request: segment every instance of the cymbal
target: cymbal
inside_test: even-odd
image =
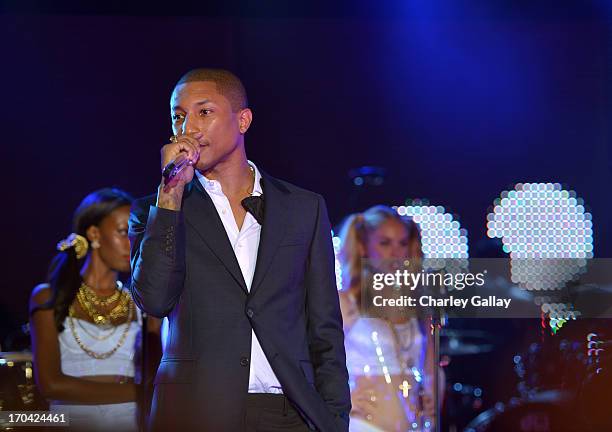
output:
[[[487,332],[479,330],[469,330],[447,329],[445,328],[441,330],[440,354],[445,355],[453,356],[466,355],[471,355],[484,353],[492,351],[494,347],[491,334]]]
[[[492,351],[495,345],[488,344],[461,343],[453,339],[444,344],[441,344],[440,353],[444,355],[454,356],[465,355],[471,355],[484,353]]]
[[[21,352],[0,352],[0,364],[8,362],[21,362],[32,361],[32,353],[27,351]]]

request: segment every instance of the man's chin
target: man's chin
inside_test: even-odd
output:
[[[217,165],[219,161],[218,160],[214,160],[214,161],[209,159],[205,160],[199,159],[195,166],[195,169],[204,175],[211,170]]]
[[[197,161],[199,162],[195,165],[195,170],[196,170],[202,174],[203,174],[210,169],[210,164],[202,163],[201,161]]]

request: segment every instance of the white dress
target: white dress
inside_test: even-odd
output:
[[[117,326],[109,330],[103,330],[95,324],[84,320],[73,318],[75,329],[79,338],[88,349],[98,353],[103,353],[112,350],[118,343],[127,326],[130,326],[124,343],[116,352],[106,359],[96,359],[90,356],[78,346],[70,327],[70,318],[66,317],[64,324],[65,330],[59,334],[62,372],[66,375],[78,377],[98,375],[121,375],[129,377],[135,377],[135,359],[136,345],[140,343],[140,336],[142,324],[141,312],[135,307],[137,314],[137,320]],[[50,410],[67,412],[70,420],[70,429],[78,429],[90,431],[111,431],[116,432],[137,431],[137,402],[97,405],[80,405],[66,404],[60,401],[50,401]]]
[[[343,313],[344,321],[351,324],[345,331],[345,346],[350,387],[353,398],[358,393],[361,397],[365,396],[374,401],[367,417],[403,416],[395,424],[409,424],[409,431],[425,431],[415,414],[419,388],[423,379],[425,338],[417,320],[413,317],[403,324],[391,324],[385,320],[360,316],[354,301],[351,297],[348,302],[344,302]],[[406,430],[399,426],[382,429],[367,418],[351,413],[350,432],[386,432]],[[393,406],[401,408],[388,411],[389,405],[378,403],[382,399],[392,399],[397,402]],[[405,379],[408,388],[405,392],[400,387]],[[397,379],[403,376],[404,380]]]

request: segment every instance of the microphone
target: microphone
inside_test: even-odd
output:
[[[189,160],[184,152],[181,152],[175,159],[171,161],[164,167],[162,171],[162,175],[164,179],[165,184],[167,184],[175,178],[185,167],[193,165],[193,162]],[[173,143],[176,143],[178,140],[176,135],[172,135],[169,140]]]
[[[180,153],[177,157],[166,165],[162,171],[162,175],[165,180],[165,184],[167,184],[171,181],[186,167],[192,165],[192,163],[187,157],[186,153]]]

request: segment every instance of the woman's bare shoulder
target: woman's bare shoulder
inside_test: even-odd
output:
[[[30,305],[32,306],[45,304],[51,300],[53,296],[52,289],[48,283],[41,283],[34,287],[30,296]]]

